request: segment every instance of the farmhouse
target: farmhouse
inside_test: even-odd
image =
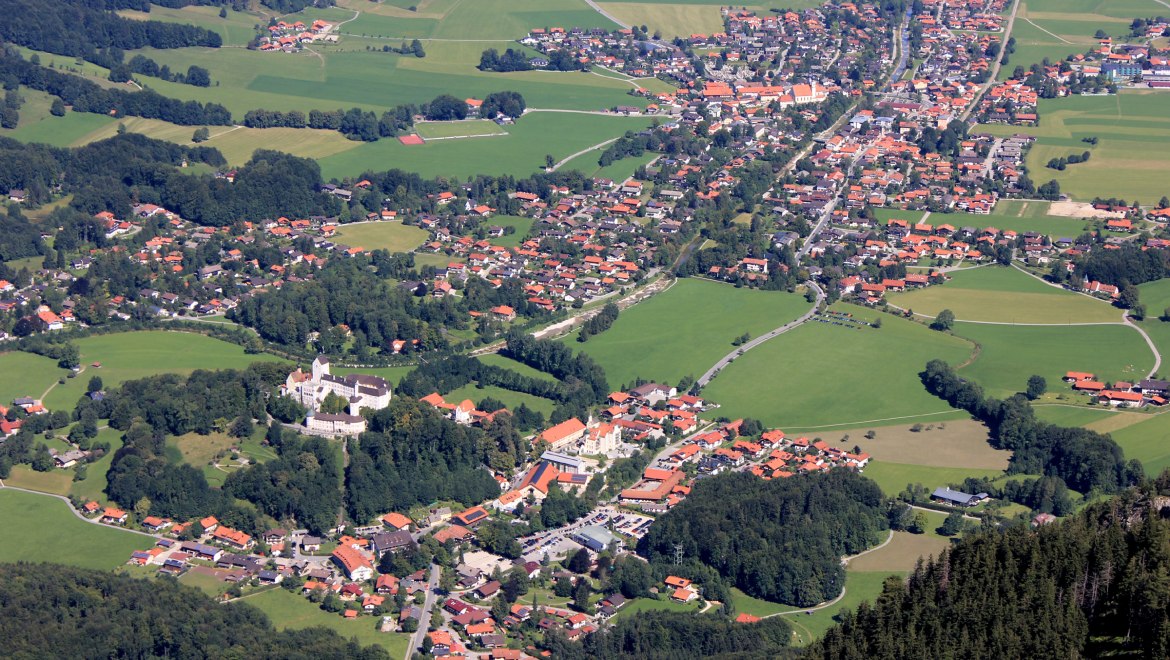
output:
[[[953,506],[970,507],[974,506],[988,499],[988,493],[980,493],[973,495],[952,490],[947,487],[940,487],[935,490],[931,496],[934,501]]]

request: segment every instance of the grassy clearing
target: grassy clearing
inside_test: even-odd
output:
[[[977,359],[961,369],[960,374],[981,383],[992,396],[1005,397],[1025,389],[1029,376],[1037,374],[1045,377],[1052,391],[1069,391],[1060,380],[1067,371],[1083,371],[1097,374],[1103,381],[1143,379],[1153,364],[1154,356],[1139,333],[1132,328],[1121,324],[1113,325],[1061,327],[1017,326],[956,323],[953,332],[980,344],[981,350]]]
[[[201,572],[193,571],[189,571],[179,577],[178,581],[186,585],[199,589],[212,598],[216,598],[225,593],[228,587],[227,583],[215,576]]]
[[[876,435],[872,440],[864,437],[869,428],[860,428],[844,431],[823,431],[816,434],[831,443],[847,448],[857,445],[877,462],[902,463],[938,467],[961,466],[984,469],[1006,469],[1010,452],[993,449],[988,443],[988,431],[983,424],[969,419],[924,424],[920,431],[911,431],[912,425],[879,426],[872,429]]]
[[[906,488],[907,484],[921,484],[931,489],[948,484],[961,482],[968,477],[981,477],[994,478],[1003,474],[1002,470],[972,468],[968,467],[936,467],[876,461],[870,463],[864,470],[865,476],[875,481],[887,496],[895,496]]]
[[[357,147],[361,143],[349,140],[337,131],[318,129],[273,128],[261,129],[238,126],[226,127],[210,127],[211,138],[201,144],[219,149],[230,165],[242,165],[249,160],[256,149],[275,149],[306,158],[316,159],[341,153]],[[120,122],[128,132],[140,133],[149,137],[190,146],[195,126],[181,126],[158,120],[133,117],[127,117]],[[78,146],[117,135],[119,124],[106,122],[99,128],[75,140],[70,146]]]
[[[460,388],[443,394],[446,401],[457,403],[469,398],[474,404],[488,397],[494,398],[502,402],[507,408],[514,410],[522,403],[531,409],[540,412],[546,416],[550,415],[556,404],[551,400],[525,393],[508,390],[494,386],[487,386],[481,387],[476,383],[471,383]]]
[[[1170,433],[1170,415],[1159,414],[1143,422],[1112,432],[1112,437],[1124,451],[1127,459],[1136,459],[1142,462],[1148,475],[1156,475],[1170,467],[1170,444],[1166,440]]]
[[[92,336],[76,341],[85,370],[82,374],[53,389],[45,401],[46,407],[71,409],[85,392],[88,381],[94,375],[101,376],[107,391],[125,381],[163,373],[177,373],[186,374],[197,369],[243,368],[254,361],[276,361],[275,357],[266,354],[246,355],[240,346],[194,333],[158,331],[145,331]],[[90,365],[99,361],[102,365],[99,369]]]
[[[149,548],[153,542],[151,538],[108,527],[90,524],[75,517],[64,501],[44,496],[5,489],[0,491],[0,523],[4,530],[4,539],[0,546],[0,561],[7,562],[25,561],[38,562],[53,562],[93,569],[108,570],[123,564],[134,550]]]
[[[383,647],[394,658],[405,656],[409,642],[409,635],[400,633],[382,633],[377,630],[381,620],[374,617],[364,616],[354,620],[346,620],[339,614],[328,613],[311,603],[306,598],[283,589],[274,589],[243,598],[240,602],[256,608],[265,613],[278,630],[323,627],[333,630],[346,638],[356,638],[360,645],[377,645]]]
[[[646,165],[656,158],[658,154],[646,153],[639,157],[630,157],[619,160],[603,168],[598,162],[602,150],[594,150],[573,158],[560,168],[560,171],[577,170],[591,178],[603,178],[615,181],[624,181],[632,176],[638,167]]]
[[[623,312],[609,330],[582,343],[576,342],[576,332],[565,340],[571,346],[585,351],[604,367],[611,386],[617,387],[638,377],[674,384],[687,375],[696,378],[734,348],[730,343],[745,332],[755,337],[796,318],[809,309],[809,304],[801,295],[760,291],[697,279],[681,279],[668,290]]]
[[[9,477],[4,479],[5,485],[59,495],[68,495],[71,489],[73,473],[72,469],[56,469],[46,472],[36,472],[26,465],[17,465],[12,467]]]
[[[480,362],[489,365],[496,366],[510,370],[524,376],[555,382],[558,380],[551,374],[533,368],[525,364],[504,356],[497,354],[489,354],[477,357]]]
[[[340,177],[358,174],[366,170],[384,168],[387,162],[427,177],[442,176],[462,179],[475,174],[497,174],[526,175],[544,167],[546,153],[558,160],[583,149],[621,135],[630,130],[639,130],[650,125],[649,118],[557,113],[533,113],[523,117],[507,129],[509,134],[489,139],[443,140],[410,146],[388,139],[363,144],[352,150],[324,158],[320,162],[324,177]]]
[[[794,628],[794,645],[804,646],[823,636],[826,631],[837,623],[833,618],[843,611],[854,611],[863,602],[872,602],[881,592],[883,583],[891,575],[886,572],[871,572],[847,571],[844,597],[833,606],[806,614],[806,610],[794,610],[784,617]]]
[[[917,534],[901,531],[894,532],[893,538],[889,544],[880,549],[850,561],[850,569],[860,572],[874,572],[907,573],[911,571],[919,558],[936,557],[951,544],[948,539],[934,533],[934,529],[942,524],[945,514],[931,512],[925,514],[928,519],[928,533]]]
[[[887,296],[891,304],[933,317],[944,309],[950,309],[959,320],[1005,323],[1024,323],[1062,325],[1072,323],[1115,323],[1120,321],[1121,312],[1105,302],[1050,286],[1013,268],[993,266],[949,273],[951,279],[945,284]]]
[[[427,231],[418,227],[395,222],[375,222],[343,226],[336,231],[335,241],[353,247],[361,247],[367,250],[385,249],[391,252],[405,252],[413,250],[423,243],[429,235]]]
[[[1102,408],[1093,408],[1060,404],[1033,404],[1034,411],[1038,419],[1050,423],[1068,427],[1077,427],[1084,426],[1112,418],[1120,413],[1113,410]]]
[[[1026,164],[1037,180],[1055,179],[1060,183],[1062,191],[1079,200],[1088,200],[1095,196],[1119,197],[1132,201],[1135,197],[1149,205],[1167,192],[1164,175],[1166,153],[1170,146],[1170,117],[1166,112],[1166,97],[1152,91],[1124,91],[1118,95],[1077,97],[1062,99],[1042,99],[1039,106],[1041,118],[1039,126],[1029,128],[1025,131],[1040,138],[1029,153]],[[1093,153],[1089,162],[1069,167],[1063,173],[1044,167],[1051,158],[1086,151]],[[1018,132],[1018,127],[998,126],[980,126],[979,130],[1001,135]],[[1093,147],[1080,141],[1089,136],[1096,136],[1100,142]]]
[[[514,229],[514,232],[500,237],[494,237],[490,239],[491,244],[511,248],[517,247],[526,240],[534,223],[533,219],[520,216],[498,215],[489,218],[486,223],[489,226],[496,226]]]
[[[841,429],[888,420],[910,424],[916,416],[930,422],[967,417],[926,392],[917,375],[928,361],[937,357],[953,365],[965,361],[971,353],[971,346],[966,340],[929,330],[925,326],[884,314],[882,327],[853,330],[812,322],[764,343],[728,365],[704,390],[705,398],[722,404],[716,414],[733,418],[751,416],[771,426],[789,429],[836,425]],[[844,304],[834,307],[864,318],[876,316],[875,312]]]
[[[107,126],[116,131],[117,120],[111,117],[99,114],[73,112],[69,111],[63,117],[45,116],[10,130],[0,130],[0,134],[27,143],[42,143],[60,147],[66,147]]]
[[[615,615],[614,619],[619,620],[623,618],[629,618],[641,612],[651,611],[696,612],[702,607],[702,601],[684,604],[668,600],[658,600],[651,598],[639,598],[628,603]]]
[[[112,462],[114,455],[123,444],[121,432],[114,429],[106,428],[99,431],[96,442],[110,442],[110,450],[100,459],[87,465],[86,472],[87,478],[72,484],[70,494],[84,500],[93,500],[103,503],[107,502],[104,490],[108,484],[107,474]]]
[[[13,351],[0,354],[0,404],[8,408],[15,398],[26,396],[40,398],[43,392],[69,371],[58,367],[56,361],[42,356],[21,352]]]
[[[486,119],[439,122],[422,122],[415,125],[415,131],[422,137],[427,139],[478,136],[487,135],[506,135],[507,131],[494,122]]]

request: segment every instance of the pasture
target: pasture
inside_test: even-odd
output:
[[[472,383],[443,394],[446,401],[457,404],[466,398],[477,404],[482,400],[489,397],[496,399],[504,404],[509,409],[514,411],[521,403],[533,410],[541,413],[547,418],[552,412],[555,404],[552,400],[521,392],[517,392],[494,386],[481,386],[477,383]]]
[[[334,236],[335,242],[354,247],[360,247],[370,251],[382,249],[392,252],[406,252],[411,251],[423,243],[429,235],[427,231],[418,227],[397,222],[371,222],[346,225],[339,227]]]
[[[948,538],[933,533],[934,529],[941,525],[946,516],[936,512],[924,513],[928,520],[927,533],[915,534],[904,531],[894,531],[892,540],[887,546],[868,554],[849,561],[850,569],[860,572],[908,573],[913,570],[918,559],[936,557],[951,544]]]
[[[892,575],[888,572],[865,572],[848,570],[846,574],[845,591],[844,596],[830,607],[810,612],[804,609],[790,609],[784,615],[787,622],[792,626],[794,631],[793,642],[795,646],[805,646],[824,635],[826,631],[837,623],[835,617],[843,611],[854,611],[863,602],[872,602],[880,595],[884,581]]]
[[[70,372],[57,366],[57,361],[42,356],[16,351],[0,353],[0,405],[8,407],[15,398],[26,396],[41,398],[45,391],[57,382],[58,378],[63,377]]]
[[[1080,201],[1087,201],[1096,196],[1122,198],[1132,202],[1135,198],[1149,205],[1170,192],[1164,175],[1166,162],[1165,155],[1170,147],[1170,116],[1166,112],[1167,96],[1151,91],[1124,91],[1118,95],[1077,97],[1061,99],[1042,99],[1039,104],[1040,124],[1025,131],[1039,138],[1025,160],[1035,182],[1057,179],[1063,192]],[[1045,164],[1052,158],[1087,151],[1093,154],[1089,162],[1070,166],[1062,172],[1046,168]],[[1018,127],[981,125],[978,130],[1000,135],[1018,132]],[[1099,143],[1092,147],[1080,140],[1091,136],[1098,137]]]
[[[668,41],[678,37],[686,38],[694,33],[709,34],[723,31],[723,21],[720,11],[720,6],[716,4],[638,2],[605,2],[599,4],[603,9],[623,22],[632,25],[646,25],[652,34],[660,34],[661,38]]]
[[[544,167],[546,153],[558,160],[578,151],[624,134],[627,130],[640,130],[650,125],[650,119],[643,117],[625,117],[597,115],[535,112],[527,114],[508,127],[506,135],[488,138],[439,140],[420,145],[403,145],[396,140],[388,139],[362,144],[353,149],[320,159],[323,176],[339,178],[392,167],[417,172],[425,177],[448,177],[461,179],[478,174],[526,176]]]
[[[1069,427],[1088,426],[1095,423],[1107,421],[1121,413],[1109,409],[1098,407],[1086,407],[1055,403],[1045,403],[1035,402],[1033,408],[1037,418],[1048,423]],[[1065,394],[1069,397],[1076,396],[1069,393]]]
[[[0,525],[4,530],[3,542],[0,542],[0,562],[52,562],[98,570],[110,570],[126,562],[134,550],[146,549],[153,545],[153,538],[105,526],[95,525],[78,519],[69,509],[69,505],[57,498],[0,488]]]
[[[912,309],[915,313],[933,318],[943,309],[950,309],[958,320],[1006,323],[1026,323],[1060,325],[1075,323],[1118,323],[1121,318],[1121,311],[1102,301],[1054,287],[1013,268],[990,265],[983,267],[950,273],[947,283],[912,291],[891,294],[886,297],[890,303],[904,309]]]
[[[925,391],[918,375],[929,360],[937,358],[958,365],[968,358],[973,347],[966,340],[930,330],[923,325],[883,314],[881,328],[864,327],[856,330],[818,323],[808,323],[763,344],[727,365],[703,391],[704,397],[721,405],[716,414],[730,418],[753,417],[767,425],[788,430],[831,427],[850,428],[887,421],[910,424],[913,420],[932,422],[968,417]],[[871,319],[876,313],[840,303],[833,308]]]
[[[1019,232],[1036,231],[1056,238],[1065,237],[1076,238],[1088,227],[1090,222],[1082,219],[1048,215],[1050,202],[1010,200],[1000,200],[992,214],[984,215],[961,213],[932,213],[925,221],[931,225],[949,224],[957,228],[970,227],[977,229],[994,228]],[[915,223],[920,221],[926,213],[919,211],[888,209],[875,209],[875,215],[884,224],[891,219],[900,219]]]
[[[960,419],[950,421],[924,422],[918,431],[912,431],[913,425],[906,424],[836,431],[818,431],[815,435],[835,446],[851,449],[856,444],[876,462],[900,463],[939,467],[961,466],[984,469],[1006,469],[1010,453],[992,448],[988,443],[987,427],[977,421]],[[871,439],[864,437],[868,430],[875,431],[875,437]]]
[[[499,354],[494,353],[480,356],[479,355],[476,359],[485,364],[504,368],[524,376],[555,382],[557,379],[552,375],[546,372],[540,371],[525,364]]]
[[[45,472],[38,472],[33,470],[27,465],[14,465],[11,470],[8,478],[4,479],[4,483],[9,486],[58,495],[68,495],[71,489],[73,473],[73,469],[55,469]]]
[[[381,646],[394,658],[405,656],[409,642],[409,635],[400,633],[381,633],[377,629],[381,621],[378,617],[362,616],[353,620],[347,620],[340,615],[326,612],[298,593],[293,593],[281,588],[261,592],[239,599],[238,603],[249,605],[265,613],[278,630],[324,627],[333,630],[346,639],[354,638],[363,646],[376,645]]]
[[[620,182],[632,177],[635,171],[641,166],[647,165],[656,158],[658,154],[648,152],[639,157],[630,157],[615,161],[607,166],[603,167],[597,163],[602,150],[593,150],[572,159],[560,167],[560,171],[578,170],[587,177],[594,178],[605,178],[615,181]]]
[[[188,374],[197,369],[211,369],[242,368],[255,361],[276,361],[275,357],[265,354],[245,355],[242,347],[195,333],[159,331],[143,331],[92,336],[76,340],[84,371],[75,378],[67,380],[65,384],[57,386],[45,397],[45,404],[50,410],[61,409],[71,410],[81,396],[85,394],[87,383],[93,375],[102,377],[105,389],[110,390],[125,381],[165,373]],[[101,367],[92,367],[93,362],[101,362]]]
[[[577,333],[570,334],[564,341],[576,350],[583,350],[605,368],[610,386],[616,388],[640,378],[674,385],[687,375],[697,378],[721,358],[734,349],[731,342],[747,331],[754,338],[801,316],[811,305],[800,295],[733,287],[727,284],[695,279],[680,279],[669,289],[622,312],[610,329],[582,343],[576,341]]]
[[[1046,378],[1050,392],[1073,394],[1060,379],[1069,371],[1082,371],[1097,374],[1100,379],[1108,381],[1120,380],[1133,381],[1145,378],[1154,362],[1154,356],[1140,334],[1132,328],[1121,324],[1089,326],[1021,326],[956,323],[953,332],[979,344],[981,348],[977,360],[959,370],[960,376],[980,382],[991,396],[1004,397],[1025,390],[1028,378],[1036,373]]]
[[[1170,434],[1170,416],[1164,413],[1153,416],[1146,420],[1109,433],[1117,443],[1124,450],[1126,459],[1137,459],[1142,463],[1148,475],[1155,476],[1170,467],[1170,442],[1166,442]]]
[[[908,484],[920,484],[932,490],[937,487],[960,482],[969,477],[984,477],[992,479],[1003,474],[1003,470],[968,467],[940,467],[878,461],[873,461],[864,470],[864,475],[874,481],[887,496],[894,497],[904,490]]]

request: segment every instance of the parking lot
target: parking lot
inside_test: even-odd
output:
[[[621,535],[636,540],[645,535],[654,519],[648,516],[627,512],[608,505],[596,508],[586,517],[572,524],[553,530],[546,530],[533,535],[519,538],[522,548],[524,561],[541,561],[546,554],[552,560],[562,559],[575,552],[583,546],[570,538],[575,531],[583,527],[592,525],[607,526],[612,519],[614,530]]]

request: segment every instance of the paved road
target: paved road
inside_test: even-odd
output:
[[[599,13],[616,24],[623,28],[630,28],[631,26],[619,20],[601,7],[593,0],[585,0],[586,4]]]
[[[420,650],[429,626],[432,610],[436,600],[436,590],[439,584],[441,569],[436,563],[431,566],[431,572],[417,631],[412,635],[410,643],[405,654],[405,660],[409,660],[416,650]]]
[[[812,308],[802,316],[740,346],[722,358],[698,379],[697,384],[700,388],[705,387],[717,373],[735,359],[747,351],[752,349],[773,338],[789,331],[809,321],[816,313],[825,299],[825,293],[816,283],[811,280],[805,283],[816,292],[816,301]]]

